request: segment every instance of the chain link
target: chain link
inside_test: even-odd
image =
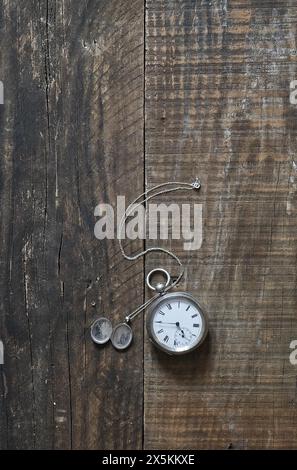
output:
[[[161,195],[183,190],[198,190],[200,187],[200,182],[198,178],[192,183],[180,182],[168,182],[159,184],[141,194],[129,204],[119,224],[119,237],[118,239],[121,253],[124,258],[130,261],[138,260],[141,257],[145,256],[149,253],[156,252],[163,253],[174,259],[179,264],[179,274],[175,280],[166,287],[162,292],[157,294],[139,306],[124,318],[127,323],[134,318],[151,304],[158,297],[177,285],[183,276],[184,270],[181,260],[171,251],[161,247],[156,247],[148,248],[132,256],[127,254],[123,248],[122,239],[123,228],[125,227],[127,218],[136,211],[138,207],[145,204],[151,199]],[[155,192],[157,190],[169,186],[176,185],[170,188]]]

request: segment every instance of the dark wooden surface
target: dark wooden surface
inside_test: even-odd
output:
[[[0,448],[172,448],[297,448],[296,369],[289,362],[289,343],[297,334],[296,127],[297,107],[289,103],[289,81],[297,79],[296,60],[297,7],[293,0],[273,1],[114,0],[17,2],[0,2],[0,80],[4,82],[5,104],[0,106],[0,249],[0,335],[5,347],[5,365],[0,367]],[[200,351],[175,360],[155,351],[144,336],[142,318],[134,322],[134,346],[123,356],[110,347],[100,350],[89,341],[89,325],[99,312],[106,312],[115,320],[144,299],[143,272],[160,264],[160,259],[151,255],[145,264],[123,261],[116,241],[100,242],[94,238],[94,208],[100,201],[115,204],[117,194],[133,198],[147,186],[174,179],[188,181],[198,174],[203,184],[199,196],[191,195],[191,201],[203,203],[203,245],[199,251],[185,252],[177,240],[162,245],[173,249],[186,264],[186,276],[179,289],[191,291],[204,304],[210,319],[210,336]],[[131,252],[142,248],[142,241],[127,244]],[[188,202],[189,194],[178,195],[174,202]],[[173,268],[164,258],[164,265]]]
[[[210,335],[202,350],[192,356],[178,360],[165,357],[154,350],[145,342],[145,448],[297,448],[296,371],[289,363],[289,344],[297,333],[296,257],[297,253],[296,194],[296,124],[297,108],[289,104],[289,84],[296,76],[296,33],[297,11],[296,3],[288,1],[258,1],[204,2],[168,0],[160,1],[147,0],[146,35],[146,175],[150,184],[173,179],[188,180],[197,173],[203,181],[199,199],[203,203],[203,244],[200,250],[190,253],[182,252],[182,244],[175,241],[171,245],[186,264],[186,277],[180,288],[192,292],[206,307],[210,320]],[[150,259],[151,266],[159,261]]]
[[[94,208],[100,202],[114,202],[119,193],[130,198],[143,187],[143,1],[114,0],[110,1],[62,1],[1,2],[1,76],[5,89],[5,105],[0,108],[1,124],[1,199],[0,210],[1,232],[1,336],[5,344],[5,365],[1,372],[1,415],[0,432],[2,448],[135,448],[142,446],[143,392],[142,324],[136,325],[135,346],[124,356],[112,351],[110,346],[101,351],[90,342],[89,325],[99,312],[105,311],[115,318],[122,318],[123,312],[143,297],[142,264],[133,265],[122,261],[116,241],[101,244],[94,236]]]

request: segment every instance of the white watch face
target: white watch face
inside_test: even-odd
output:
[[[195,348],[201,343],[204,338],[206,330],[206,320],[200,307],[196,301],[190,295],[178,293],[166,295],[160,300],[156,304],[151,311],[148,327],[149,333],[157,345],[168,352],[177,353],[181,353],[189,351]]]

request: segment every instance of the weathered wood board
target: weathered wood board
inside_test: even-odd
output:
[[[5,364],[1,370],[0,447],[6,448],[138,448],[142,445],[143,391],[142,325],[138,323],[135,345],[125,356],[111,351],[111,346],[101,350],[90,343],[89,326],[98,313],[104,311],[117,319],[143,296],[142,264],[130,265],[122,260],[116,240],[104,244],[94,238],[94,207],[101,202],[114,204],[119,193],[130,198],[143,187],[143,2],[126,0],[98,1],[33,1],[24,3],[15,1],[1,2],[1,56],[0,69],[5,91],[5,103],[0,108],[1,189],[0,200],[1,247],[0,293],[1,304],[1,337],[5,344]]]
[[[297,448],[296,368],[289,363],[289,343],[297,337],[297,222],[297,178],[296,133],[297,106],[289,103],[290,80],[297,79],[296,52],[297,6],[293,0],[271,1],[117,0],[16,2],[0,2],[0,79],[4,84],[4,105],[0,105],[0,249],[0,339],[4,341],[5,363],[0,369],[0,448],[103,448],[107,449],[166,448]],[[139,317],[134,324],[134,345],[124,356],[110,347],[98,349],[89,340],[89,326],[99,312],[109,313],[115,321],[144,300],[144,272],[161,264],[157,255],[135,264],[122,260],[116,240],[101,242],[94,237],[94,208],[102,201],[115,205],[118,194],[130,200],[149,186],[170,180],[189,181],[197,175],[202,181],[201,192],[162,198],[162,202],[190,202],[203,204],[203,243],[199,251],[183,251],[183,241],[159,242],[162,246],[173,249],[186,265],[186,275],[179,288],[190,292],[203,302],[210,319],[210,335],[200,351],[183,358],[170,358],[156,351],[143,336],[143,321]],[[131,253],[143,248],[142,241],[127,242]],[[164,258],[164,265],[174,272],[174,267]]]
[[[146,72],[145,77],[146,131],[146,178],[149,185],[169,180],[188,180],[197,175],[201,178],[202,186],[199,197],[191,199],[203,203],[203,244],[199,251],[183,252],[182,243],[174,240],[170,245],[186,264],[186,278],[179,288],[191,292],[202,301],[209,314],[211,335],[198,354],[177,360],[165,357],[145,342],[145,424],[144,443],[146,448],[297,448],[296,369],[289,362],[289,342],[297,336],[296,257],[297,253],[296,144],[296,127],[297,107],[289,104],[290,80],[296,79],[296,38],[297,4],[289,1],[206,1],[146,0]],[[150,266],[158,265],[158,258],[150,260]]]

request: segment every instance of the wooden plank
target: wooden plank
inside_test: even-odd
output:
[[[130,198],[143,187],[143,2],[136,0],[38,2],[34,0],[22,5],[17,1],[1,2],[0,23],[1,54],[0,71],[5,90],[5,103],[0,109],[1,192],[0,196],[1,258],[0,280],[1,334],[5,349],[5,363],[0,381],[0,448],[13,448],[139,448],[142,444],[143,363],[142,348],[142,321],[136,323],[135,346],[124,356],[108,347],[103,350],[90,343],[89,326],[99,313],[105,312],[115,322],[132,306],[137,305],[143,296],[142,264],[132,265],[122,260],[116,241],[100,242],[94,238],[94,208],[100,201],[115,204],[117,195],[123,194]],[[136,241],[131,244],[131,250],[136,250],[140,244]]]
[[[146,107],[146,178],[149,185],[171,180],[186,181],[197,175],[201,178],[202,187],[198,197],[189,200],[203,203],[203,243],[201,249],[189,253],[182,250],[182,242],[172,241],[162,245],[172,248],[182,259],[186,267],[186,276],[179,288],[193,293],[206,306],[210,321],[210,336],[199,352],[178,359],[167,357],[145,342],[145,448],[297,448],[296,369],[289,362],[289,344],[296,336],[297,227],[296,220],[296,127],[297,107],[289,104],[290,81],[296,79],[296,35],[297,7],[293,1],[245,1],[241,0],[204,2],[188,0],[146,0],[146,66],[145,85]],[[151,256],[147,269],[161,264],[157,257]],[[174,202],[187,202],[189,193],[175,198]]]

